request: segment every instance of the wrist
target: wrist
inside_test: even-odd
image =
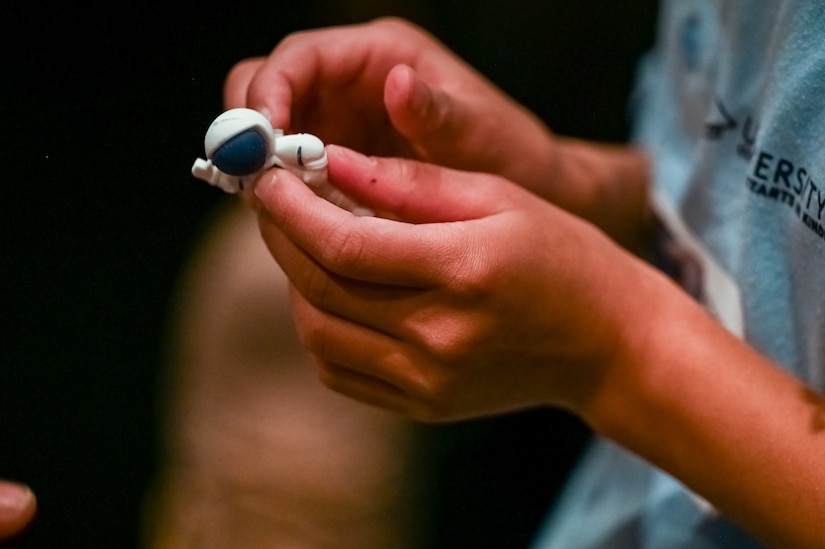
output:
[[[825,499],[820,488],[825,482],[819,458],[825,451],[825,442],[810,420],[821,415],[825,400],[758,352],[731,334],[699,305],[664,278],[650,275],[633,292],[645,313],[623,332],[623,342],[584,402],[575,410],[594,430],[676,478],[744,528],[776,546],[822,547],[822,530],[816,526],[825,508]]]
[[[754,399],[757,378],[771,378],[764,385],[769,387],[777,370],[771,367],[763,370],[764,360],[729,332],[699,304],[660,272],[637,260],[641,270],[634,279],[633,289],[619,306],[628,310],[623,322],[617,330],[617,342],[612,358],[602,370],[597,385],[579,411],[583,419],[597,432],[673,475],[707,497],[708,493],[694,470],[698,455],[707,457],[720,451],[719,443],[731,444],[731,424],[743,431],[744,421],[733,419],[760,399]],[[756,417],[760,412],[756,403],[748,418]],[[740,391],[753,392],[746,403]]]
[[[671,370],[680,362],[674,355],[684,352],[685,344],[701,355],[700,339],[693,340],[707,323],[714,322],[700,306],[687,296],[666,277],[640,260],[633,260],[636,264],[626,279],[633,283],[613,302],[608,322],[612,325],[613,343],[610,356],[601,369],[586,399],[581,402],[578,412],[595,431],[637,452],[643,452],[644,441],[638,437],[645,437],[663,427],[657,423],[662,417],[661,400],[677,378]]]

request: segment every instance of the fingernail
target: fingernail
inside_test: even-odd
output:
[[[257,106],[252,109],[263,115],[270,123],[273,129],[286,131],[289,124],[289,109],[276,109],[273,113],[273,110],[266,106]]]
[[[418,76],[412,68],[408,68],[408,74],[410,89],[407,105],[410,111],[420,113],[426,110],[432,100],[432,95],[429,88]]]
[[[268,107],[262,106],[263,107],[258,107],[253,110],[255,110],[261,114],[268,120],[271,122],[271,117],[272,113]]]
[[[10,517],[18,515],[25,510],[29,509],[34,503],[35,497],[31,489],[24,485],[7,481],[0,481],[0,516]]]
[[[266,209],[267,204],[274,191],[275,184],[277,183],[277,169],[272,169],[265,173],[258,181],[254,188],[254,194]]]

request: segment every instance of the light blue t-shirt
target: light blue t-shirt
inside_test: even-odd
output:
[[[820,2],[737,0],[671,0],[662,3],[657,48],[643,61],[636,103],[638,141],[650,151],[654,164],[654,207],[666,228],[660,247],[678,279],[734,332],[818,391],[825,390],[825,177],[825,10]],[[674,480],[609,442],[600,440],[587,452],[534,546],[540,549],[650,548],[685,549],[749,549],[761,546]]]

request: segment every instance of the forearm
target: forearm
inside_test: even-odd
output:
[[[630,304],[626,342],[621,358],[611,367],[584,414],[594,428],[678,478],[742,526],[776,547],[825,547],[825,436],[822,417],[825,401],[727,331],[662,277],[639,278],[633,301],[645,295],[644,304]]]
[[[649,165],[648,158],[641,149],[630,146],[609,145],[572,139],[558,139],[557,170],[565,184],[565,195],[559,198],[557,203],[569,211],[593,223],[622,245],[638,252],[645,245],[650,222],[650,214],[648,200],[649,178]]]
[[[591,222],[623,246],[638,253],[646,247],[651,218],[648,197],[650,181],[649,161],[643,150],[632,146],[606,144],[556,136],[549,133],[534,139],[530,149],[525,146],[526,152],[535,153],[534,162],[529,163],[529,170],[525,173],[503,174],[530,190],[568,211]]]

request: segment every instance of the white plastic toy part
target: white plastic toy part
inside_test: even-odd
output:
[[[257,111],[238,107],[225,112],[215,119],[208,129],[204,141],[204,146],[207,159],[196,159],[192,167],[193,175],[229,193],[237,193],[255,181],[260,172],[275,166],[286,169],[301,178],[315,193],[333,203],[358,215],[373,215],[370,211],[361,207],[327,182],[327,157],[323,142],[314,135],[301,133],[286,135],[280,130],[273,129],[267,118]]]

